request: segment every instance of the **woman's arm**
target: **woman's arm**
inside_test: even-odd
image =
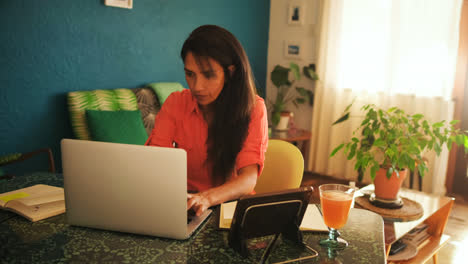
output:
[[[228,181],[221,185],[196,194],[188,194],[187,209],[191,209],[195,211],[197,215],[200,215],[209,207],[231,200],[237,199],[242,196],[252,192],[256,184],[258,176],[262,173],[266,149],[268,144],[268,125],[266,109],[263,99],[257,96],[255,107],[253,111],[247,137],[240,152],[237,157],[235,167],[242,169],[237,170],[237,175],[233,175]]]
[[[188,194],[187,206],[187,210],[192,209],[198,217],[207,209],[212,206],[231,200],[237,199],[242,196],[251,193],[256,185],[258,170],[258,164],[253,164],[242,168],[238,172],[237,177],[232,177],[224,184],[196,194]]]

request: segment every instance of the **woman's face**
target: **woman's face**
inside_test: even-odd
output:
[[[211,58],[207,58],[206,60],[199,60],[198,64],[191,52],[187,53],[184,63],[185,64],[184,70],[187,83],[193,95],[196,99],[199,105],[204,106],[208,105],[215,101],[224,87],[225,78],[222,66],[215,60]]]

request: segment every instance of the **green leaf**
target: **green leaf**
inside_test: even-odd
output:
[[[351,148],[347,157],[348,160],[350,160],[355,156],[357,145],[356,143],[355,143],[351,145]]]
[[[362,132],[362,135],[366,137],[367,137],[373,134],[371,129],[370,128],[366,126],[366,128],[365,126]]]
[[[345,115],[341,117],[332,124],[333,125],[343,122],[349,119],[350,113],[346,113]]]
[[[354,170],[359,171],[362,165],[362,161],[361,159],[357,159],[357,161],[354,167]]]
[[[460,120],[453,120],[450,122],[450,126],[451,124],[452,126],[460,122]]]
[[[348,112],[350,108],[351,108],[353,104],[355,99],[354,99],[352,103],[347,106],[344,111],[344,112]]]
[[[376,172],[380,169],[380,167],[377,163],[377,165],[373,164],[375,165],[371,167],[371,172],[370,170],[371,176],[372,181],[375,177],[376,176]]]
[[[410,170],[413,171],[414,171],[415,167],[415,161],[412,159],[405,153],[406,157],[406,163],[407,163]]]
[[[370,120],[369,118],[365,118],[360,125],[361,127],[366,126],[369,124]]]
[[[289,81],[288,77],[290,69],[283,67],[280,65],[276,65],[274,69],[271,73],[271,80],[273,83],[277,88],[281,87],[283,85],[291,85],[291,83]]]
[[[372,146],[374,142],[375,138],[373,135],[367,135],[369,136],[364,136],[361,140],[361,150],[364,151],[368,151]]]
[[[461,134],[457,134],[459,135],[456,135],[455,142],[456,140],[457,145],[463,145],[465,141],[465,136]]]
[[[396,107],[392,107],[388,109],[387,112],[389,113],[393,112],[399,108]]]
[[[362,182],[364,175],[364,171],[361,169],[359,169],[358,172],[358,182]]]
[[[292,62],[290,64],[291,73],[292,72],[295,78],[295,80],[300,80],[301,76],[300,78],[300,69],[299,67],[296,63]]]
[[[440,144],[436,142],[435,144],[434,142],[434,149],[437,155],[438,156],[439,156],[442,150],[440,145],[438,145]]]
[[[343,143],[341,144],[333,150],[331,154],[330,153],[330,157],[333,157],[339,150],[343,148],[345,144]]]
[[[464,142],[465,154],[468,153],[468,138],[465,134],[464,136]]]
[[[308,94],[308,90],[304,89],[306,88],[300,87],[296,87],[296,91],[302,96],[307,96]]]
[[[394,170],[393,167],[390,167],[387,171],[386,176],[389,180],[390,179],[392,175]]]
[[[418,171],[420,176],[423,177],[424,177],[425,173],[425,170],[427,170],[427,168],[424,162],[419,164],[418,165]]]
[[[277,111],[279,112],[273,112],[272,115],[272,120],[273,126],[277,126],[280,120],[281,116],[281,112]]]
[[[451,150],[453,143],[453,137],[449,137],[447,141],[447,146],[448,150]]]
[[[296,98],[294,101],[295,104],[304,104],[306,100],[305,98]],[[296,106],[297,108],[297,105]]]
[[[442,122],[438,122],[433,124],[433,128],[440,128],[444,126],[445,121],[440,121]]]
[[[377,147],[381,147],[386,145],[385,144],[384,140],[383,140],[380,138],[378,138],[378,139],[374,141],[373,146]]]
[[[304,66],[303,68],[303,72],[304,76],[305,76],[310,79],[313,80],[317,80],[319,79],[318,74],[314,71],[315,70],[311,67]]]

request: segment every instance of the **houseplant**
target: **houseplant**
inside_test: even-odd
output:
[[[276,99],[268,101],[271,108],[273,127],[277,127],[281,118],[281,113],[287,112],[286,107],[289,102],[292,102],[296,107],[300,104],[307,102],[311,105],[313,104],[313,92],[302,87],[296,87],[292,88],[295,82],[301,79],[301,74],[299,66],[295,63],[291,62],[289,68],[284,67],[277,64],[271,73],[271,80],[277,89]],[[318,80],[318,76],[315,72],[315,64],[311,64],[308,66],[303,66],[303,74],[309,79],[314,80]],[[292,75],[292,79],[288,78]]]
[[[412,171],[417,170],[422,178],[428,169],[423,156],[424,151],[434,151],[439,156],[444,145],[450,149],[453,143],[464,146],[466,154],[468,150],[468,140],[467,131],[461,131],[454,126],[459,120],[449,122],[443,121],[431,123],[421,114],[408,115],[402,109],[395,107],[384,110],[372,104],[367,104],[360,109],[364,112],[364,119],[354,131],[351,140],[341,144],[332,151],[330,157],[334,156],[338,151],[343,150],[348,160],[355,159],[356,163],[354,168],[358,173],[358,181],[361,181],[364,174],[368,169],[375,186],[375,197],[387,200],[396,200],[399,189],[408,169]],[[336,121],[334,126],[349,119],[351,104],[345,110],[343,116]],[[392,189],[395,193],[385,193]],[[394,188],[392,184],[397,184]]]

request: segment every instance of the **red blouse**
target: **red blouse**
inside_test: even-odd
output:
[[[207,152],[206,141],[208,134],[208,127],[195,99],[188,88],[180,92],[174,92],[167,98],[156,118],[154,128],[145,144],[150,146],[173,147],[175,142],[176,146],[187,151],[187,167],[188,171],[187,184],[187,189],[193,191],[202,191],[220,185],[224,183],[222,179],[217,180],[211,177],[211,168],[207,160]],[[266,108],[263,99],[256,95],[256,102],[251,114],[251,119],[248,130],[248,134],[241,150],[236,159],[235,166],[236,172],[240,169],[249,165],[257,164],[259,169],[258,174],[259,176],[263,169],[265,154],[268,142],[268,128]]]

